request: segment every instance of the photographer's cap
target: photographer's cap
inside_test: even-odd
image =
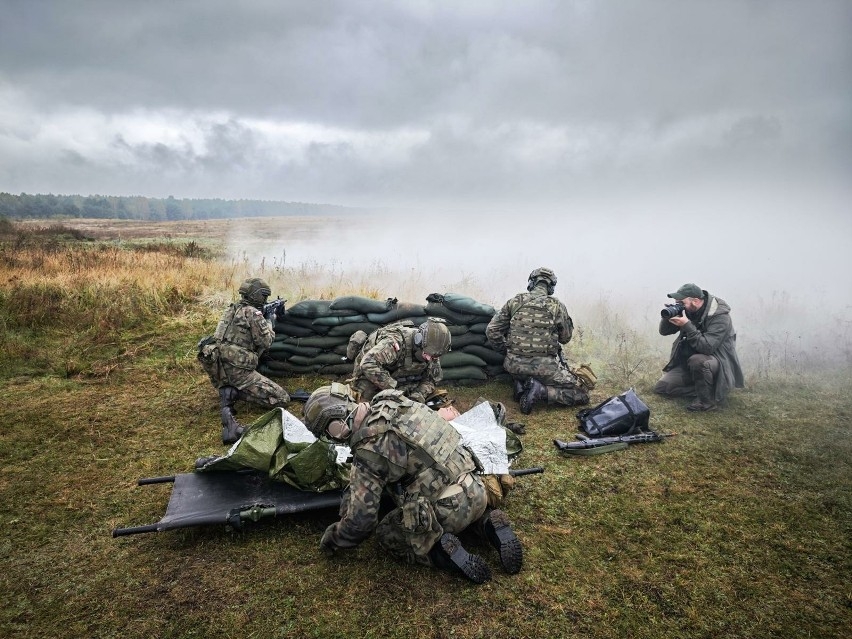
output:
[[[688,283],[683,285],[675,292],[667,294],[668,297],[680,301],[687,297],[700,299],[703,298],[703,290],[694,283]]]

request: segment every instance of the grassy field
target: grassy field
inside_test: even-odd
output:
[[[210,331],[250,266],[223,254],[221,226],[118,224],[16,225],[0,220],[0,418],[0,520],[4,529],[0,546],[0,637],[390,637],[489,638],[564,637],[844,637],[852,626],[852,501],[850,367],[798,370],[795,375],[747,370],[747,388],[733,393],[725,411],[695,415],[683,411],[684,402],[659,399],[650,390],[660,367],[637,334],[587,324],[575,352],[593,360],[601,381],[592,398],[596,402],[633,384],[651,408],[653,427],[678,436],[599,457],[567,458],[558,456],[551,439],[574,439],[574,410],[546,407],[522,417],[505,383],[450,389],[463,411],[481,396],[507,404],[511,418],[528,426],[518,467],[545,466],[545,474],[521,478],[505,506],[525,547],[525,566],[518,576],[501,574],[493,552],[474,539],[469,543],[496,567],[493,581],[477,587],[448,574],[386,560],[371,539],[352,553],[328,561],[318,550],[319,535],[337,514],[327,511],[261,521],[238,533],[223,526],[112,538],[113,528],[153,523],[164,514],[170,485],[136,486],[137,478],[190,472],[197,456],[222,453],[216,395],[193,358],[196,340]],[[278,266],[263,273],[291,300],[363,292]],[[286,389],[312,389],[328,381],[318,378],[281,378]],[[261,410],[239,405],[243,422],[261,415]]]

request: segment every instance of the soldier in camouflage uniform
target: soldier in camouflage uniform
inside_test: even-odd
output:
[[[354,362],[353,376],[347,380],[362,401],[368,401],[381,390],[396,389],[412,400],[423,403],[435,390],[442,377],[440,356],[448,352],[451,346],[451,336],[445,323],[439,319],[430,318],[418,327],[401,323],[391,324],[377,330],[368,336]]]
[[[561,344],[569,343],[573,332],[573,322],[564,304],[553,295],[557,279],[553,271],[542,266],[529,274],[527,292],[514,296],[493,316],[486,329],[486,336],[494,349],[505,354],[504,368],[514,378],[514,399],[520,402],[521,413],[529,414],[534,404],[540,401],[568,406],[587,404],[589,397],[580,378],[572,373],[562,358]]]
[[[246,280],[239,288],[240,300],[230,305],[219,321],[214,335],[199,342],[198,360],[214,386],[219,391],[222,423],[222,439],[224,444],[233,444],[241,435],[245,427],[235,420],[233,408],[235,401],[239,399],[269,408],[286,406],[290,400],[288,393],[280,386],[256,371],[260,356],[269,348],[275,337],[273,326],[263,315],[262,310],[271,292],[269,285],[259,277]]]
[[[321,538],[320,547],[329,554],[356,546],[374,532],[382,549],[397,558],[458,573],[477,583],[486,582],[492,574],[483,558],[465,551],[457,535],[472,524],[499,553],[504,570],[512,574],[521,571],[523,549],[503,510],[487,510],[487,494],[478,473],[475,458],[461,443],[461,436],[450,424],[425,405],[408,399],[398,390],[382,390],[369,402],[358,403],[349,386],[334,383],[315,390],[304,406],[305,424],[315,435],[350,446],[353,458],[349,484],[340,508],[340,521],[329,526]],[[396,507],[379,521],[379,508],[383,496],[391,498]]]

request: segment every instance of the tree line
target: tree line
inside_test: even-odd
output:
[[[242,217],[309,216],[330,216],[343,215],[356,209],[336,205],[256,200],[194,199],[158,198],[90,195],[18,194],[0,192],[0,218],[18,219],[72,218],[126,219],[164,221],[237,218]]]

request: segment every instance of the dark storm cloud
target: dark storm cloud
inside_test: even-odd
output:
[[[386,204],[424,200],[453,201],[552,199],[607,184],[673,180],[735,171],[838,172],[852,162],[852,43],[852,3],[824,0],[598,3],[585,1],[475,2],[191,2],[33,1],[4,0],[0,34],[0,189],[38,191],[65,189],[119,193],[146,187],[155,195],[250,197]],[[64,178],[66,157],[81,158]]]

